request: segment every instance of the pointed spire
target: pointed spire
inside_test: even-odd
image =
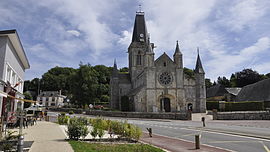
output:
[[[112,76],[118,76],[118,71],[117,66],[116,59],[114,59],[114,64],[112,74]]]
[[[116,59],[114,59],[114,68],[117,69],[117,66]]]
[[[174,56],[177,54],[180,54],[178,55],[182,54],[180,51],[178,41],[177,39],[176,43],[177,42],[175,51]]]
[[[204,74],[205,73],[203,69],[200,57],[199,52],[199,47],[197,47],[197,51],[198,55],[197,56],[197,60],[195,69],[195,73],[203,73]]]
[[[148,38],[146,24],[144,16],[144,11],[143,13],[140,9],[140,11],[136,12],[135,22],[134,25],[132,38],[132,42],[143,42],[147,43]]]

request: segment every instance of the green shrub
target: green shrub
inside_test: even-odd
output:
[[[71,115],[74,114],[74,111],[70,110],[68,113]]]
[[[219,110],[219,102],[217,101],[208,101],[207,100],[206,105],[207,110],[211,110],[215,109]]]
[[[264,106],[265,110],[266,108],[270,108],[270,101],[264,101]]]
[[[78,118],[75,117],[70,119],[70,123],[68,125],[68,130],[66,131],[69,137],[69,139],[77,140],[82,137],[83,138],[85,138],[89,132],[88,131],[87,125],[86,125]]]
[[[98,129],[95,127],[94,126],[91,132],[90,131],[91,136],[95,139],[98,134]]]
[[[104,136],[105,132],[103,129],[97,129],[97,133],[100,139],[101,138]]]
[[[61,115],[59,116],[58,117],[58,124],[63,125],[67,125],[69,121],[69,119],[70,117],[65,115]]]
[[[264,109],[264,102],[256,101],[245,101],[243,102],[225,102],[225,111],[259,111]]]

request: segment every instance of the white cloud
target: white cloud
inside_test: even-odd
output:
[[[233,1],[230,5],[232,6],[228,8],[228,6],[223,7],[224,9],[217,11],[217,16],[219,24],[225,26],[231,30],[234,31],[242,31],[245,27],[249,27],[253,25],[256,25],[254,22],[262,17],[266,13],[269,8],[270,3],[268,2],[270,1],[254,0],[236,0],[238,1]]]
[[[253,68],[251,67],[245,67],[246,65],[251,66],[250,62],[254,63],[254,59],[258,56],[262,54],[264,54],[268,52],[270,47],[270,38],[268,37],[262,37],[254,44],[248,47],[241,50],[240,50],[238,54],[229,54],[228,52],[224,51],[212,51],[212,55],[213,59],[207,62],[206,66],[207,66],[209,70],[208,70],[207,74],[210,78],[214,79],[218,77],[219,76],[225,76],[229,77],[231,73],[229,72],[234,72],[242,70],[244,68]],[[262,63],[257,63],[260,64]]]
[[[68,30],[67,32],[77,37],[81,36],[80,35],[80,32],[76,30]]]

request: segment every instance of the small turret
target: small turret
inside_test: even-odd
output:
[[[176,64],[178,68],[183,68],[183,66],[182,53],[180,51],[178,41],[177,42],[175,52],[173,56],[174,57],[174,61]]]
[[[112,72],[112,77],[118,77],[118,71],[116,62],[116,58],[114,61],[113,71]]]
[[[197,52],[198,52],[196,65],[195,69],[195,73],[200,73],[204,74],[205,73],[202,66],[201,60],[199,54],[199,48],[197,48]]]
[[[194,71],[195,73],[195,80],[196,98],[195,111],[198,112],[205,112],[206,110],[206,95],[205,78],[205,73],[202,66],[201,60],[199,54],[199,48],[197,48],[197,53],[198,51],[196,66]]]

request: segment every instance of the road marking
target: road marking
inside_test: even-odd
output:
[[[206,142],[209,143],[237,143],[250,142],[259,142],[257,141],[212,141],[210,142]]]
[[[172,137],[164,135],[159,134],[155,134],[157,135],[169,138],[180,140],[188,142],[194,143],[194,141],[191,141],[183,139],[176,137]],[[233,150],[220,147],[210,145],[203,143],[205,144],[201,144],[201,145],[205,145],[211,147],[213,147],[219,149],[225,150],[231,152],[237,152]]]
[[[268,141],[269,143],[270,140],[256,137],[252,137],[243,135],[239,135],[233,134],[229,132],[228,133],[224,132],[220,132],[214,131],[204,130],[203,132],[213,133],[214,134],[218,134],[230,136],[239,137],[243,138],[252,139],[264,141]],[[189,128],[182,128],[180,129],[189,130],[197,131],[200,129],[193,128],[192,130],[189,126]]]
[[[194,136],[198,133],[194,133],[190,134],[183,135],[180,137],[190,136]]]
[[[266,151],[266,152],[270,152],[270,151],[266,145],[265,146],[264,142],[261,141],[261,143]]]

